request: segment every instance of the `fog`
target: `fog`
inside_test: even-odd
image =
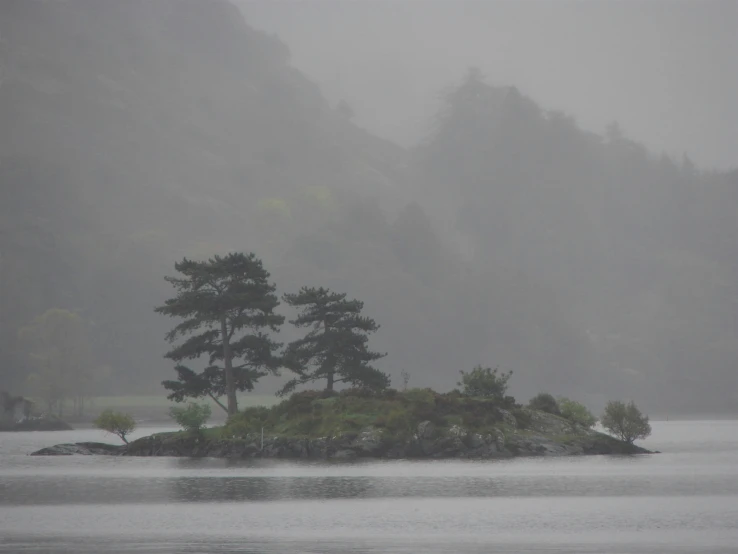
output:
[[[458,79],[460,67],[479,66],[493,84],[517,86],[546,108],[571,113],[584,128],[600,133],[615,120],[632,136],[655,151],[680,157],[685,151],[703,167],[732,168],[738,164],[738,53],[738,4],[734,1],[554,1],[457,1],[435,0],[424,2],[384,0],[358,2],[285,0],[277,2],[241,2],[243,11],[255,26],[277,33],[290,46],[295,66],[306,72],[334,103],[344,98],[355,109],[357,122],[379,135],[410,147],[429,132],[428,122],[438,108],[438,93]]]
[[[183,256],[199,259],[234,251],[253,252],[263,260],[280,294],[320,285],[364,301],[366,312],[382,326],[370,346],[389,355],[376,363],[400,387],[402,370],[410,373],[410,387],[453,388],[461,371],[479,364],[513,371],[510,390],[522,401],[541,391],[573,396],[597,411],[607,399],[635,399],[646,411],[664,413],[735,413],[738,408],[738,216],[737,2],[260,2],[235,5],[223,0],[13,0],[0,3],[0,388],[38,397],[53,377],[22,329],[53,308],[75,313],[89,338],[87,395],[165,394],[160,381],[175,377],[164,336],[175,323],[153,312],[174,292],[164,279]],[[285,381],[288,373],[260,381],[255,392],[270,395]],[[287,323],[276,338],[285,343],[301,335]]]

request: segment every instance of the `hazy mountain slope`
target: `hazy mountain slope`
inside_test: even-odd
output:
[[[55,303],[84,311],[104,341],[100,362],[111,363],[126,374],[125,386],[144,378],[147,384],[160,380],[162,363],[164,322],[149,312],[168,293],[161,278],[183,254],[201,255],[229,249],[254,250],[272,260],[291,239],[321,221],[300,213],[300,205],[310,203],[310,194],[332,201],[361,192],[391,191],[403,179],[404,151],[365,133],[326,104],[316,87],[289,65],[289,49],[279,41],[247,26],[238,10],[226,1],[167,0],[114,2],[91,0],[14,0],[0,3],[0,190],[3,208],[3,284],[3,303],[13,308],[3,316],[4,368],[20,363],[16,353],[9,355],[18,326]],[[45,266],[52,275],[42,288],[34,264]],[[42,242],[45,235],[56,241],[41,252],[26,246]],[[273,212],[271,200],[286,206],[290,219]],[[34,274],[31,280],[19,279],[20,271]]]
[[[514,370],[513,393],[524,398],[542,390],[575,395],[596,407],[607,397],[632,397],[655,410],[730,410],[736,404],[736,254],[738,174],[704,174],[690,164],[656,157],[612,127],[605,138],[581,131],[569,116],[544,111],[514,88],[490,88],[475,73],[451,92],[429,141],[411,154],[352,125],[349,110],[329,107],[317,88],[289,64],[289,51],[281,41],[250,28],[236,9],[225,0],[8,0],[0,8],[0,381],[22,388],[28,361],[17,345],[17,328],[50,307],[80,310],[89,323],[99,364],[111,364],[116,378],[106,391],[161,391],[158,382],[171,373],[162,336],[171,324],[151,311],[171,292],[162,278],[183,255],[201,257],[231,250],[254,251],[264,259],[282,293],[307,285],[334,287],[366,302],[366,311],[383,326],[372,346],[389,354],[380,364],[397,379],[402,369],[411,372],[411,386],[454,387],[459,371],[480,363]],[[266,380],[261,391],[276,391],[276,380]],[[285,327],[279,340],[290,340],[295,333]]]
[[[573,119],[557,112],[546,112],[515,89],[487,86],[479,74],[472,71],[461,85],[449,93],[434,134],[416,155],[425,172],[421,195],[437,205],[454,203],[449,218],[474,241],[475,263],[510,268],[545,284],[563,307],[566,319],[572,327],[586,332],[595,355],[593,368],[603,389],[637,397],[663,410],[720,410],[735,407],[738,400],[737,349],[734,338],[738,334],[735,238],[738,234],[738,181],[735,174],[706,174],[694,168],[687,158],[680,164],[648,152],[640,145],[625,138],[614,124],[605,138],[579,130]]]

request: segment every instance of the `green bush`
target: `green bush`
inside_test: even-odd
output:
[[[402,393],[402,397],[406,402],[410,404],[427,408],[434,408],[436,401],[436,394],[432,389],[428,388],[421,389],[419,388],[412,388]]]
[[[244,437],[249,434],[260,433],[262,427],[269,428],[272,426],[271,420],[274,410],[261,406],[247,408],[229,417],[224,428],[224,436],[229,437]]]
[[[442,421],[441,415],[436,408],[436,399],[438,395],[432,389],[428,388],[423,389],[415,388],[402,393],[402,398],[406,414],[410,424],[416,424],[425,420],[429,420],[436,424]]]
[[[191,402],[185,407],[180,407],[176,406],[169,409],[169,414],[184,430],[191,432],[199,432],[203,427],[211,415],[211,409],[209,405]]]
[[[129,414],[116,412],[110,409],[106,409],[93,421],[93,425],[97,428],[116,435],[126,444],[128,444],[127,436],[131,434],[136,429],[136,424],[133,418]]]
[[[533,410],[541,411],[556,415],[561,415],[559,404],[551,394],[547,393],[540,393],[529,401],[528,407]]]
[[[456,384],[462,388],[462,392],[465,396],[480,397],[490,397],[497,398],[501,400],[505,397],[508,385],[507,384],[513,372],[499,373],[499,369],[483,368],[480,364],[470,372],[460,371],[461,377],[461,381]]]
[[[618,438],[631,444],[637,439],[643,439],[647,437],[651,434],[651,428],[648,417],[643,414],[632,401],[627,404],[617,401],[609,401],[601,418],[602,426]]]
[[[323,391],[307,390],[298,393],[294,393],[285,401],[280,405],[280,409],[290,417],[295,417],[301,415],[308,414],[313,411],[313,404],[316,400],[320,400],[329,397]],[[336,394],[331,395],[336,397]]]
[[[597,423],[597,419],[583,404],[567,398],[562,398],[558,400],[561,416],[575,423],[588,428],[593,426]]]

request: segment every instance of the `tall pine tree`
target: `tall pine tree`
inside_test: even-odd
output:
[[[184,319],[166,337],[171,344],[183,337],[188,337],[165,355],[176,362],[207,355],[209,364],[200,374],[181,364],[177,364],[178,381],[163,381],[164,388],[172,391],[168,398],[181,402],[188,397],[210,397],[231,416],[238,411],[236,391],[252,390],[255,382],[269,372],[276,372],[280,364],[280,358],[273,353],[282,345],[273,341],[263,330],[277,331],[286,318],[273,312],[280,302],[275,294],[276,286],[268,282],[270,275],[263,267],[261,260],[253,254],[231,253],[224,257],[216,256],[203,263],[186,259],[175,264],[175,269],[183,276],[164,278],[176,289],[176,296],[154,311],[170,316]],[[220,396],[227,396],[227,407],[220,402]]]
[[[284,395],[294,390],[298,385],[319,380],[326,379],[326,390],[333,390],[335,384],[342,382],[381,390],[389,386],[389,377],[369,364],[387,355],[370,351],[367,346],[369,334],[378,330],[379,326],[373,319],[360,315],[364,304],[357,300],[346,300],[346,294],[334,293],[327,289],[303,287],[297,294],[284,294],[283,299],[289,305],[299,309],[298,318],[289,322],[298,327],[313,327],[306,336],[289,344],[284,355],[285,366],[298,375],[286,384],[279,394]]]

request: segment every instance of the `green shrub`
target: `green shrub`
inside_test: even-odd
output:
[[[436,394],[432,389],[428,388],[421,389],[419,388],[412,388],[402,393],[402,397],[407,403],[418,406],[422,406],[428,408],[434,408],[436,401]]]
[[[460,371],[461,377],[461,381],[456,384],[462,388],[462,392],[465,396],[480,397],[492,397],[502,400],[506,394],[508,385],[507,384],[513,372],[499,373],[498,369],[484,368],[479,364],[470,372]]]
[[[169,411],[170,416],[185,430],[191,432],[199,432],[203,427],[211,415],[211,409],[209,405],[190,402],[184,407],[171,407]]]
[[[529,401],[528,407],[533,410],[541,411],[556,415],[560,415],[561,414],[559,405],[555,398],[549,393],[540,393]]]
[[[509,396],[505,396],[502,402],[502,405],[504,408],[509,410],[517,408],[522,408],[522,405],[518,403],[514,397],[507,395]]]
[[[410,424],[416,424],[425,420],[429,420],[438,425],[442,420],[442,415],[436,410],[436,400],[438,395],[432,389],[428,388],[423,389],[415,388],[402,393],[402,398],[405,409],[406,416]]]
[[[260,432],[262,428],[271,428],[271,419],[274,413],[272,409],[261,406],[247,408],[229,417],[224,428],[223,434],[227,437],[244,437],[247,435]]]
[[[325,398],[323,391],[308,390],[303,392],[294,393],[285,401],[280,405],[280,409],[290,417],[295,417],[304,414],[310,414],[313,410],[313,402]]]
[[[129,414],[116,412],[110,409],[106,409],[94,420],[93,425],[97,428],[116,435],[126,444],[128,444],[127,436],[131,434],[136,429],[136,424],[133,418]]]
[[[597,419],[583,404],[567,398],[562,398],[558,400],[561,416],[575,423],[588,428],[593,426],[597,423]]]
[[[601,419],[602,424],[607,430],[618,438],[631,444],[637,439],[643,439],[647,437],[651,434],[651,428],[648,417],[643,414],[632,401],[627,404],[617,401],[610,401],[607,405]]]

